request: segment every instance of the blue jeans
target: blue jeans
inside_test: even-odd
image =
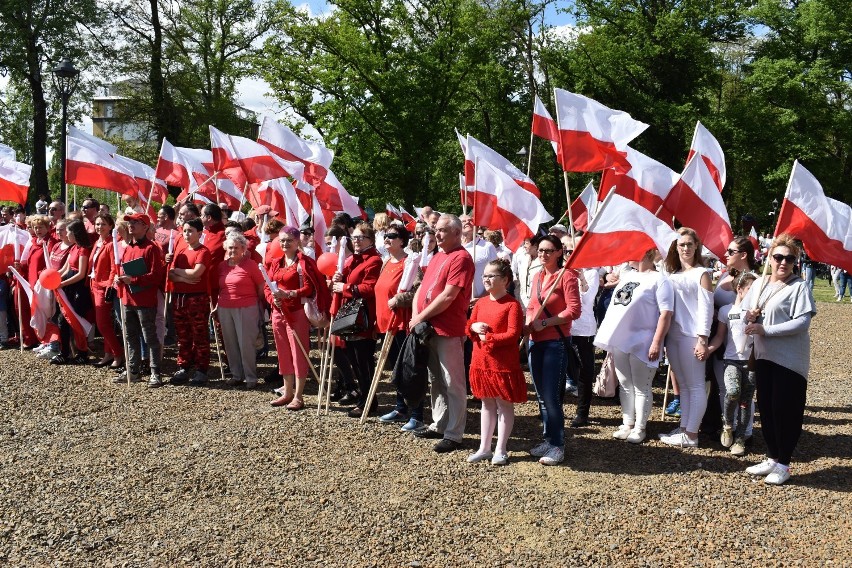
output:
[[[564,446],[564,418],[563,403],[565,392],[565,383],[564,379],[567,368],[567,355],[564,343],[559,339],[537,342],[530,341],[529,348],[529,365],[533,379],[543,425],[543,438],[552,445],[560,447]]]
[[[852,298],[852,276],[844,270],[840,274],[838,279],[840,292],[839,291],[839,296],[842,301],[846,293],[847,285],[850,289],[850,298]]]
[[[802,272],[802,276],[806,283],[809,289],[813,290],[815,282],[816,272],[813,265],[810,263],[803,263]]]

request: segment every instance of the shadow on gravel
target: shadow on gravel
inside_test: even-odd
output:
[[[795,475],[790,478],[790,483],[798,486],[809,487],[831,491],[852,492],[852,467],[848,466],[834,466],[829,468],[802,475]]]
[[[847,425],[852,424],[852,407],[847,406],[837,407],[823,407],[807,406],[805,411],[804,424],[825,425]],[[845,416],[841,418],[825,418],[816,414],[826,413]]]

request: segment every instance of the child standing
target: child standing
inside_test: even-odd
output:
[[[508,464],[507,443],[514,424],[514,403],[521,403],[527,400],[526,382],[521,368],[517,348],[523,325],[523,309],[518,301],[506,291],[513,278],[510,261],[498,258],[486,264],[482,278],[487,296],[482,297],[475,305],[467,327],[467,333],[473,343],[473,350],[470,371],[470,385],[474,396],[482,400],[481,419],[481,443],[479,449],[466,459],[470,464],[490,459],[493,465],[504,465]],[[496,424],[498,435],[495,451],[491,452],[491,443]]]
[[[718,314],[718,329],[709,346],[710,353],[716,351],[724,344],[724,378],[726,392],[723,411],[723,428],[720,441],[724,447],[730,448],[733,455],[740,456],[745,455],[745,431],[752,419],[752,400],[755,390],[755,373],[747,368],[753,344],[753,338],[745,334],[745,324],[741,303],[752,284],[758,278],[753,273],[745,272],[735,280],[736,298],[734,302],[720,308]],[[735,432],[733,423],[738,418]],[[735,416],[739,407],[739,417]]]

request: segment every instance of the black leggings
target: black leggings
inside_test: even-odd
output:
[[[375,357],[376,339],[362,339],[353,341],[346,341],[346,354],[349,359],[357,381],[360,393],[359,406],[363,408],[367,398],[375,369]]]
[[[761,417],[762,433],[767,446],[767,456],[784,465],[789,465],[794,450],[801,435],[806,398],[807,381],[804,377],[782,366],[767,360],[757,359],[755,369],[756,373],[757,399]]]
[[[595,337],[577,336],[572,336],[571,340],[577,348],[582,366],[580,376],[576,378],[578,391],[578,399],[576,413],[578,417],[588,418],[589,414],[592,397],[592,393],[595,377],[595,348],[593,342]]]

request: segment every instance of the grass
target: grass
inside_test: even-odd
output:
[[[835,291],[831,281],[827,279],[817,278],[815,281],[813,292],[815,300],[819,302],[835,302]]]

